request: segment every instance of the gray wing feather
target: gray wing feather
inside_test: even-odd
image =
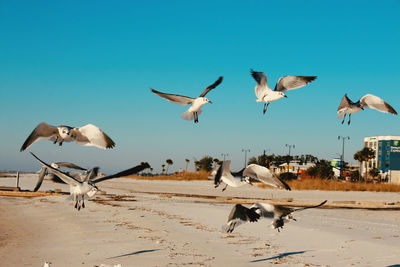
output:
[[[43,139],[54,139],[58,137],[59,136],[58,129],[59,128],[46,124],[48,123],[42,122],[33,130],[26,140],[22,146],[20,150],[21,152],[23,151],[31,145],[38,140]]]
[[[283,76],[285,77],[281,77],[276,85],[274,90],[277,91],[281,91],[285,92],[286,91],[295,89],[300,88],[313,81],[318,77],[316,76]]]
[[[56,169],[39,159],[36,155],[31,152],[30,152],[43,166],[47,167],[48,170],[52,172],[56,175],[66,183],[68,184],[79,185],[81,184],[81,182],[66,173],[63,172]]]
[[[263,183],[270,185],[274,187],[283,188],[287,190],[290,190],[290,188],[285,182],[281,180],[272,173],[268,168],[255,164],[251,164],[247,166],[243,172],[243,176],[244,176],[256,179]]]
[[[190,97],[179,95],[173,94],[169,94],[163,93],[153,89],[151,89],[152,92],[165,99],[173,103],[181,105],[187,105],[191,104],[194,100],[195,99]]]
[[[396,115],[397,115],[397,113],[392,106],[391,106],[386,102],[382,99],[376,96],[371,94],[367,94],[360,99],[360,102],[362,106],[377,110],[381,112],[390,113]]]
[[[147,163],[143,163],[134,167],[117,173],[112,175],[95,179],[91,180],[94,184],[99,182],[111,179],[116,178],[122,177],[130,175],[135,174],[147,168],[150,168],[150,165]]]
[[[251,69],[251,73],[252,77],[256,80],[257,84],[255,87],[255,93],[256,97],[260,99],[261,98],[264,96],[266,90],[270,90],[267,81],[267,77],[265,73],[263,72],[257,72]]]
[[[223,78],[224,77],[220,76],[217,81],[216,81],[211,85],[207,86],[200,96],[198,97],[203,97],[210,91],[215,88],[222,82]]]
[[[350,107],[353,102],[348,98],[347,94],[346,93],[343,97],[337,110],[337,113],[340,113],[345,109],[349,107]]]
[[[44,166],[43,165],[38,175],[38,180],[33,191],[36,192],[37,192],[41,185],[47,172],[47,168]]]
[[[73,169],[82,170],[86,170],[86,168],[84,168],[69,162],[57,162],[56,164],[60,167],[70,168]]]

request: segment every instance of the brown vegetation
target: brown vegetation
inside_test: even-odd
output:
[[[350,182],[340,181],[321,179],[315,178],[317,179],[313,179],[295,180],[287,181],[288,185],[294,190],[313,190],[336,191],[362,191],[385,192],[400,192],[400,185],[390,184],[376,183]],[[269,186],[262,184],[258,185],[263,188]]]
[[[129,178],[144,180],[183,180],[187,181],[192,180],[208,180],[209,172],[200,170],[201,171],[193,172],[185,172],[168,175],[147,176],[140,176],[134,175],[126,177]]]

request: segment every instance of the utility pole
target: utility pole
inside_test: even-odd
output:
[[[227,153],[221,153],[221,156],[223,156],[223,160],[225,161],[226,157],[230,155]]]
[[[245,152],[245,157],[244,166],[246,169],[247,163],[247,152],[250,152],[250,149],[242,149],[242,152]]]
[[[342,139],[342,152],[341,156],[340,171],[340,177],[338,178],[343,179],[344,160],[344,149],[345,139],[350,140],[350,137],[348,136],[338,136],[338,140]]]
[[[293,144],[286,144],[285,146],[289,148],[288,155],[290,157],[291,148],[295,148],[295,145]],[[288,157],[287,168],[287,172],[289,172],[289,164],[290,162]]]

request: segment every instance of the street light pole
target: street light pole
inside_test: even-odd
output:
[[[338,178],[343,179],[344,160],[344,149],[345,139],[350,140],[350,137],[348,136],[338,136],[338,140],[342,139],[342,153],[341,158],[340,173],[340,177]]]
[[[225,161],[226,156],[230,156],[229,155],[228,153],[222,153],[221,156],[223,156],[223,160]]]
[[[242,149],[242,152],[245,152],[245,157],[244,166],[246,169],[247,163],[247,152],[250,152],[250,149]]]
[[[293,144],[286,144],[285,146],[289,148],[288,155],[290,157],[291,148],[295,148],[295,145]],[[288,157],[287,168],[287,172],[289,172],[289,164],[290,162]]]

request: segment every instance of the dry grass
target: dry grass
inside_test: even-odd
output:
[[[161,175],[150,177],[152,176],[138,176],[134,175],[126,177],[129,178],[143,180],[181,180],[185,181],[196,180],[208,180],[209,172],[203,171],[199,171],[197,172],[185,172],[176,174],[168,175]]]
[[[313,190],[336,191],[362,191],[385,192],[400,192],[400,185],[390,184],[385,184],[363,183],[359,182],[355,183],[349,182],[318,179],[306,179],[302,180],[297,180],[287,181],[288,185],[294,190]],[[269,186],[262,184],[258,185],[263,188]]]

